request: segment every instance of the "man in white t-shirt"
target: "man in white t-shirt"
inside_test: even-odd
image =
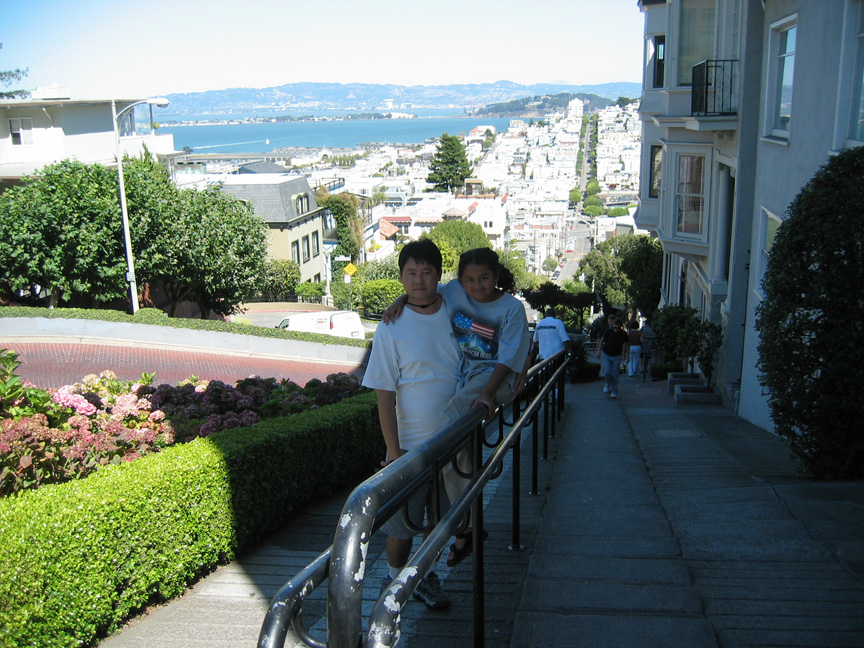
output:
[[[552,308],[548,308],[545,312],[545,317],[537,323],[533,338],[535,345],[539,345],[539,350],[538,359],[541,360],[552,356],[564,349],[571,351],[571,341],[562,322],[556,318],[556,311]]]
[[[363,385],[375,389],[378,397],[379,418],[387,450],[386,464],[424,443],[440,428],[447,406],[455,392],[460,375],[461,352],[451,333],[451,329],[443,299],[437,292],[442,263],[440,251],[430,239],[422,240],[406,244],[399,256],[400,280],[409,299],[402,315],[395,323],[378,326],[373,340],[371,356],[363,379]],[[414,533],[405,527],[397,513],[381,527],[388,533],[387,552],[389,571],[385,584],[395,577],[408,562]],[[427,574],[415,590],[414,595],[432,609],[446,609],[450,604],[433,570]],[[427,497],[421,492],[409,503],[412,519],[421,523]]]

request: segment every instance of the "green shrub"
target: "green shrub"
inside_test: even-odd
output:
[[[306,301],[313,300],[318,300],[323,297],[326,291],[326,284],[322,282],[306,282],[296,286],[296,293]]]
[[[376,396],[370,392],[332,405],[282,419],[271,419],[251,428],[226,430],[127,464],[109,467],[83,480],[48,486],[0,500],[0,646],[51,648],[93,645],[99,638],[117,629],[122,621],[146,605],[174,597],[197,578],[282,525],[292,510],[371,474],[384,452],[377,416]]]
[[[763,280],[764,298],[757,309],[760,382],[768,389],[771,414],[778,434],[790,441],[791,446],[814,477],[834,479],[864,478],[864,401],[859,393],[864,382],[864,341],[862,331],[864,267],[864,148],[855,148],[833,156],[795,197],[770,249],[768,265]]]
[[[160,325],[165,323],[169,316],[165,312],[155,308],[141,308],[132,317],[133,321],[141,323],[156,324]]]
[[[365,313],[381,313],[398,297],[404,293],[404,288],[400,282],[390,279],[378,279],[367,281],[362,287],[361,300],[362,308]]]

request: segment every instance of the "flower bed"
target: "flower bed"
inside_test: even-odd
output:
[[[0,349],[0,496],[53,483],[59,483],[83,477],[106,465],[129,462],[179,443],[183,443],[227,429],[252,426],[262,420],[318,408],[364,391],[356,377],[343,374],[331,374],[324,383],[313,379],[304,388],[288,380],[278,382],[273,378],[249,377],[231,386],[219,381],[202,381],[193,376],[177,385],[152,385],[155,374],[143,374],[138,381],[121,381],[111,371],[85,376],[81,382],[51,390],[41,390],[13,373],[19,364],[15,352]]]
[[[280,527],[294,509],[363,479],[374,471],[384,453],[375,394],[363,389],[356,378],[339,373],[301,388],[292,382],[254,377],[229,384],[192,378],[176,386],[152,385],[153,374],[143,374],[140,381],[120,381],[110,371],[52,391],[40,389],[15,376],[16,354],[0,350],[0,487],[5,497],[0,498],[0,646],[92,646],[141,609],[177,595],[204,574]]]

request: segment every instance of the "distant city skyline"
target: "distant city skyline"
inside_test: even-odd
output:
[[[241,87],[260,88],[302,81],[412,85],[441,85],[506,80],[526,84],[558,82],[579,85],[626,81],[641,82],[643,18],[635,0],[546,0],[530,3],[501,0],[440,0],[434,5],[397,0],[331,0],[324,4],[278,0],[250,0],[240,3],[229,0],[152,0],[145,4],[98,0],[32,0],[8,3],[3,12],[6,30],[0,29],[0,69],[29,68],[29,75],[12,87],[29,89],[54,84],[69,88],[73,98],[130,98]]]

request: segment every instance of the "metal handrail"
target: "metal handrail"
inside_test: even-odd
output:
[[[482,549],[483,541],[482,508],[482,496],[484,487],[494,476],[509,450],[519,446],[522,431],[529,423],[533,424],[536,438],[536,412],[563,376],[567,362],[566,358],[556,368],[555,372],[531,402],[509,433],[484,463],[463,493],[420,546],[400,573],[378,599],[369,618],[366,640],[362,645],[366,648],[392,648],[399,639],[399,622],[402,608],[424,576],[434,564],[460,522],[472,506],[473,537],[475,556],[474,560],[475,622],[474,647],[484,646],[483,617],[483,606]],[[555,358],[551,358],[544,363],[551,363]]]
[[[455,532],[464,527],[464,515],[470,505],[475,509],[472,514],[475,554],[475,587],[478,565],[482,575],[482,488],[488,481],[501,473],[503,457],[510,448],[514,447],[514,473],[520,433],[530,420],[534,425],[535,472],[533,481],[536,492],[537,412],[545,400],[548,406],[549,394],[557,383],[561,393],[558,411],[563,403],[563,372],[569,359],[562,352],[529,370],[525,399],[533,393],[533,399],[507,436],[500,432],[505,404],[500,407],[493,418],[483,424],[484,409],[476,407],[422,445],[396,460],[361,484],[353,491],[345,505],[334,538],[334,544],[283,586],[272,600],[259,635],[258,648],[281,648],[285,643],[289,625],[306,644],[315,648],[356,648],[362,641],[362,591],[366,553],[372,535],[387,519],[398,511],[414,490],[428,484],[432,474],[438,474],[448,461],[455,462],[457,454],[470,442],[474,479],[446,516],[441,517],[437,506],[433,507],[433,527],[429,536],[412,559],[412,564],[429,562],[422,576]],[[308,596],[329,577],[327,602],[328,642],[324,645],[309,634],[302,621],[301,608]],[[485,464],[481,465],[484,430],[496,417],[499,421],[499,444]],[[398,595],[407,599],[419,579],[411,579],[404,569],[395,581]],[[380,632],[369,633],[370,645],[388,645],[374,643]],[[439,480],[432,480],[434,505],[440,496],[434,488]],[[513,401],[514,420],[518,412],[520,397]],[[518,544],[518,529],[514,529],[514,544]],[[547,419],[543,435],[549,435]],[[376,629],[385,627],[382,622],[376,622]],[[477,621],[477,607],[475,603],[475,625]],[[519,511],[514,502],[514,515]]]

